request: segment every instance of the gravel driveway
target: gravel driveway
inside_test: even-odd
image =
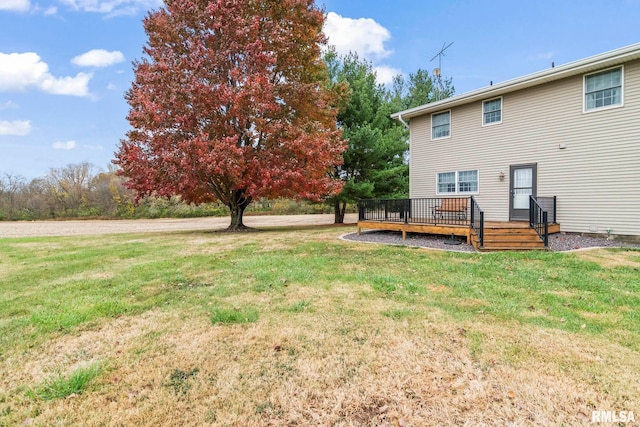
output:
[[[95,235],[122,233],[159,232],[224,229],[230,224],[230,217],[208,217],[206,218],[172,219],[109,220],[80,220],[58,221],[36,221],[0,222],[0,238],[51,236]],[[244,216],[244,224],[250,227],[324,225],[330,225],[334,223],[334,214],[319,214],[317,215],[288,215]],[[345,223],[357,223],[357,214],[346,214]]]

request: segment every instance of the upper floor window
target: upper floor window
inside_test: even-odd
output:
[[[585,107],[585,111],[589,111],[609,107],[621,106],[623,101],[623,66],[584,76]]]
[[[492,99],[494,100],[483,101],[483,125],[493,124],[497,124],[502,122],[502,98]]]
[[[451,116],[450,111],[447,111],[442,113],[432,114],[431,118],[432,134],[432,140],[434,139],[445,138],[450,136],[450,120]]]

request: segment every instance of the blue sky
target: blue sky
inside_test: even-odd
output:
[[[131,62],[140,57],[146,39],[141,22],[148,9],[162,6],[161,0],[0,0],[0,176],[9,173],[30,179],[42,176],[51,168],[59,168],[71,163],[90,162],[100,169],[106,169],[120,140],[128,129],[126,118],[128,107],[123,97],[133,77]],[[387,82],[393,74],[414,72],[420,68],[432,71],[438,64],[429,60],[446,44],[453,42],[442,59],[443,76],[451,78],[458,94],[548,68],[553,60],[558,65],[635,43],[640,42],[640,0],[576,1],[505,1],[399,0],[395,1],[353,0],[318,0],[328,14],[326,31],[340,52],[356,51],[377,68],[379,81]]]

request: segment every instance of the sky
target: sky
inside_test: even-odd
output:
[[[129,128],[126,118],[128,106],[123,96],[133,80],[132,61],[142,57],[142,49],[147,40],[141,22],[148,10],[163,7],[161,0],[0,0],[0,178],[9,174],[30,180],[44,175],[52,168],[61,168],[74,163],[89,162],[101,170],[107,169],[121,140]],[[640,0],[540,0],[536,1],[496,0],[492,2],[444,0],[316,0],[326,13],[325,33],[341,55],[353,50],[373,65],[380,83],[387,84],[395,74],[408,75],[422,69],[431,72],[439,66],[436,54],[448,45],[441,59],[442,76],[451,78],[457,95],[463,93],[546,69],[554,62],[559,65],[640,42]]]

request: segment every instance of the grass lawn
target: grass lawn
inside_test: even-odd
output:
[[[614,249],[572,253],[448,253],[405,247],[364,244],[337,240],[349,227],[274,228],[247,234],[191,232],[63,238],[0,239],[0,426],[24,425],[43,426],[204,426],[322,425],[327,426],[387,425],[392,426],[454,425],[589,425],[593,410],[632,411],[640,422],[640,251]]]

